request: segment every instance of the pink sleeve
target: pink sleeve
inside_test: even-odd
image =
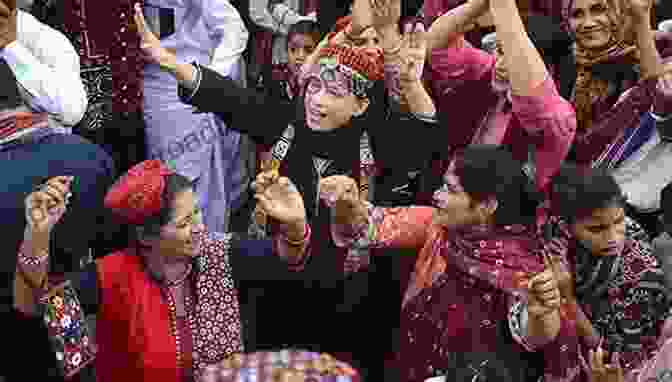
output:
[[[536,167],[536,181],[539,188],[545,190],[551,178],[556,172],[566,157],[573,141],[576,130],[576,121],[575,112],[571,104],[559,95],[551,77],[549,77],[536,88],[533,95],[523,96],[512,95],[512,102],[513,112],[523,128],[534,140],[536,151],[535,163]]]
[[[431,52],[429,64],[428,80],[433,83],[434,97],[440,97],[446,93],[453,91],[460,86],[467,82],[478,81],[485,82],[490,89],[489,83],[491,80],[495,65],[495,57],[484,51],[473,47],[464,37],[459,37],[450,47],[442,49],[436,49]]]
[[[411,249],[420,248],[426,240],[428,229],[432,222],[434,208],[428,207],[411,207],[389,208],[375,207],[370,204],[367,210],[368,216],[364,224],[345,226],[332,223],[332,234],[335,244],[340,247],[371,248],[406,248]]]

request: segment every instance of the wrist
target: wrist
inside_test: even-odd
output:
[[[164,49],[162,48],[158,63],[162,70],[167,71],[174,74],[177,70],[177,61],[176,56],[172,54]]]
[[[307,229],[307,224],[305,219],[302,219],[295,222],[286,225],[286,228],[284,234],[290,241],[297,242],[301,241],[305,237]]]

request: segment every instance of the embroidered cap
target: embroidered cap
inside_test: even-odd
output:
[[[140,224],[147,218],[159,212],[163,206],[163,194],[165,187],[165,177],[175,172],[158,160],[146,160],[133,167],[111,187],[104,200],[105,207],[110,209],[129,224]]]
[[[351,89],[354,95],[362,97],[366,96],[366,91],[373,86],[374,81],[378,81],[384,79],[384,59],[381,51],[376,49],[367,49],[351,48],[346,46],[333,44],[330,43],[320,49],[318,53],[318,63],[320,66],[320,77],[328,81],[334,78],[334,72],[337,71],[345,75],[352,80]]]

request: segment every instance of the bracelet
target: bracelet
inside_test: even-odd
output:
[[[305,231],[303,238],[297,241],[291,239],[285,234],[282,235],[283,240],[289,245],[294,247],[298,247],[304,245],[311,235],[311,229],[310,225],[306,223],[304,227],[304,231]]]
[[[19,262],[23,265],[30,266],[38,266],[44,264],[48,260],[49,256],[49,251],[45,250],[40,251],[40,256],[31,256],[27,255],[20,249],[18,258]]]

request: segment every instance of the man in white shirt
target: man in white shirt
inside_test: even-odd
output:
[[[79,57],[73,46],[62,33],[42,23],[28,13],[16,8],[16,0],[0,0],[0,57],[6,61],[12,70],[27,103],[34,111],[47,113],[67,128],[76,124],[82,119],[88,104],[85,88],[80,77],[80,64]]]

